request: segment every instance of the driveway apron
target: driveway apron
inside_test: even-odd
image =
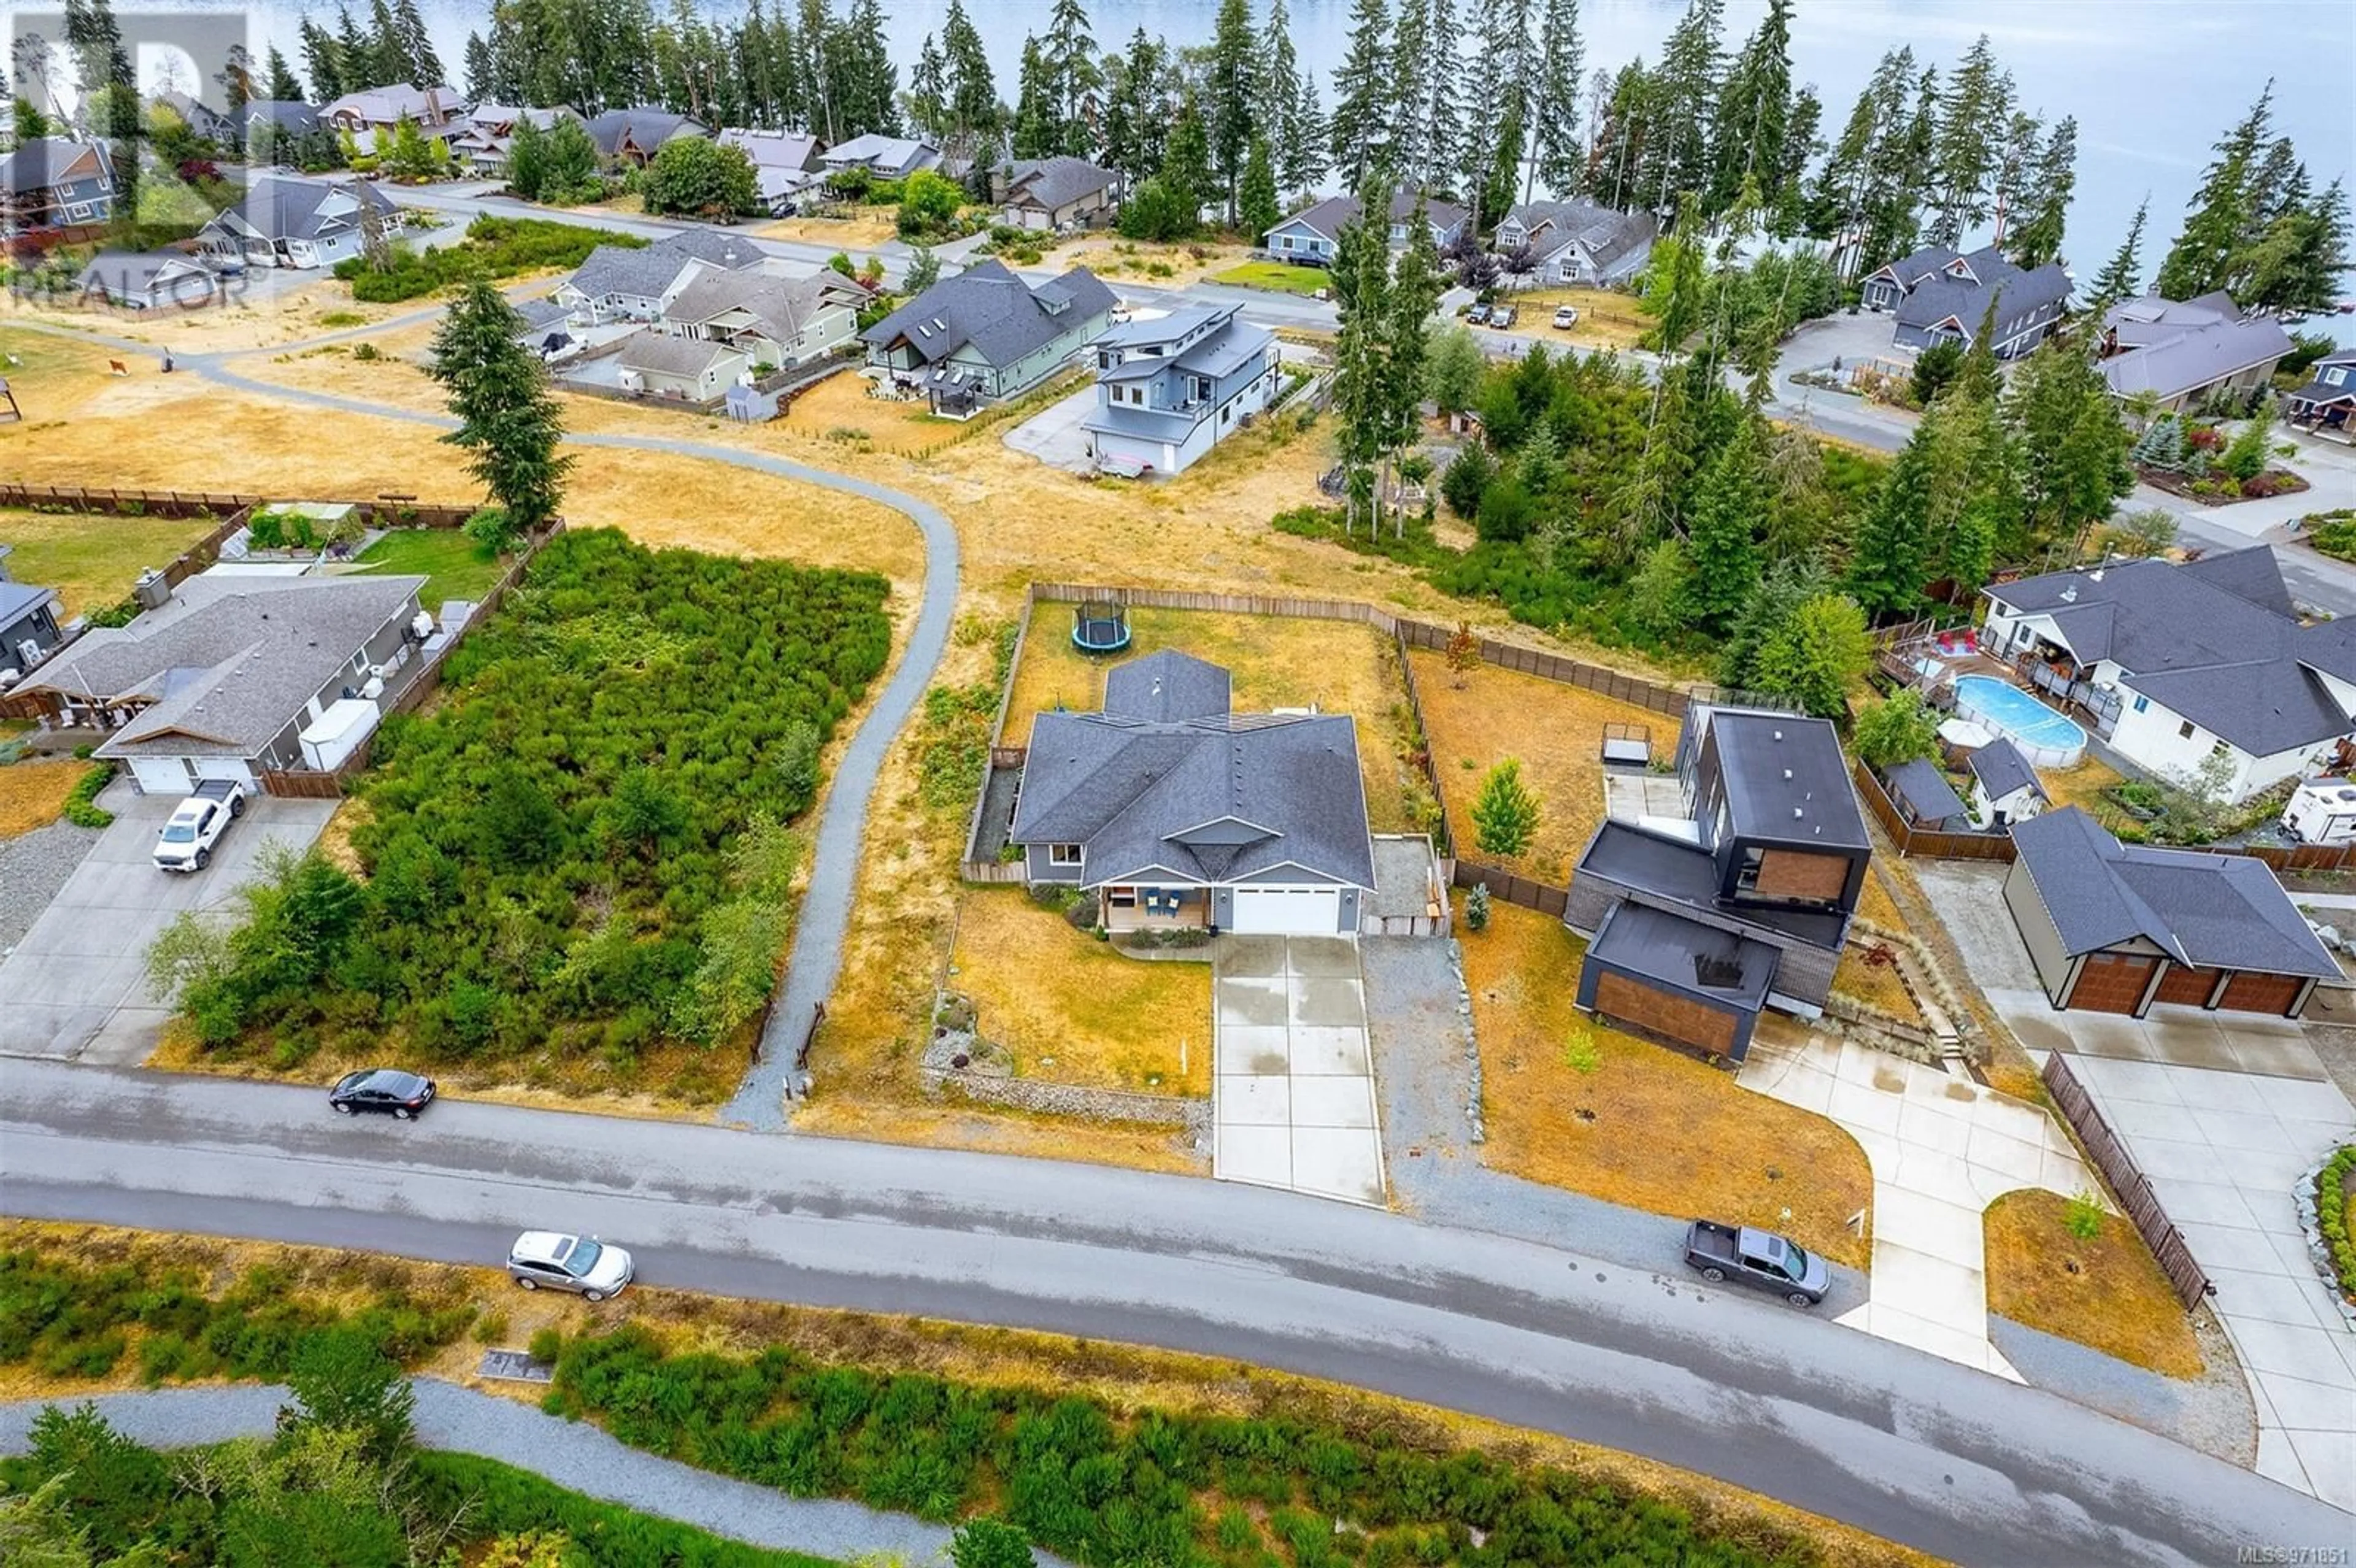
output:
[[[1226,936],[1215,954],[1214,1177],[1379,1207],[1386,1202],[1385,1177],[1361,970],[1355,941],[1343,937]]]

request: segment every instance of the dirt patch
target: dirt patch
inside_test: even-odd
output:
[[[1500,902],[1487,932],[1463,934],[1462,944],[1482,1064],[1487,1163],[1512,1174],[1661,1214],[1758,1225],[1779,1232],[1837,1262],[1863,1268],[1869,1243],[1848,1225],[1849,1217],[1869,1207],[1871,1182],[1867,1158],[1852,1138],[1831,1121],[1744,1089],[1723,1069],[1605,1027],[1578,1011],[1573,1002],[1584,944],[1557,920]]]
[[[1183,287],[1251,259],[1250,248],[1242,244],[1152,243],[1099,235],[1082,238],[1046,252],[1043,264],[1060,272],[1083,265],[1117,288],[1124,281],[1159,289]]]
[[[93,764],[77,761],[36,762],[26,761],[0,767],[0,840],[10,839],[58,820],[76,785]]]
[[[871,250],[896,238],[897,206],[859,206],[841,218],[798,216],[766,223],[752,230],[756,237],[833,246],[847,251]]]
[[[1559,285],[1514,293],[1508,299],[1523,315],[1516,328],[1551,342],[1558,341],[1590,347],[1622,348],[1633,347],[1653,323],[1639,311],[1636,296],[1612,291]],[[1576,307],[1580,315],[1575,326],[1558,330],[1550,325],[1557,307],[1567,304]]]
[[[2092,1240],[2083,1240],[2069,1231],[2070,1200],[2042,1189],[2023,1189],[2008,1194],[1987,1208],[1984,1216],[1988,1307],[1990,1311],[2175,1379],[2200,1376],[2205,1364],[2190,1319],[2158,1265],[2126,1217],[2104,1213]]]

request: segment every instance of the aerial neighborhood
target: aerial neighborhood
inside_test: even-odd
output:
[[[15,1563],[1264,1568],[2341,1562],[2356,1534],[2356,279],[2344,84],[2356,10],[2053,0],[2032,18],[1958,0],[1468,5],[1440,0],[432,6],[410,0],[220,19],[78,1],[11,17],[0,187],[0,1559]]]

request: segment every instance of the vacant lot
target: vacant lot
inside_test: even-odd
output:
[[[1634,295],[1590,288],[1558,286],[1515,293],[1507,299],[1525,314],[1517,328],[1552,339],[1595,347],[1627,347],[1653,325],[1639,312]],[[1555,309],[1567,304],[1580,311],[1580,321],[1571,328],[1557,330],[1550,324]]]
[[[1208,1094],[1211,1086],[1211,966],[1207,962],[1147,961],[1125,955],[1012,887],[969,890],[961,902],[948,984],[976,1001],[979,1034],[1011,1051],[1018,1075],[1047,1081],[1151,1093]]]
[[[1451,831],[1461,855],[1476,857],[1471,807],[1488,769],[1509,756],[1520,759],[1524,779],[1540,798],[1540,822],[1530,850],[1505,862],[1507,869],[1558,887],[1566,885],[1577,858],[1604,815],[1601,749],[1606,724],[1643,725],[1649,732],[1654,757],[1665,760],[1675,752],[1678,720],[1574,687],[1486,665],[1460,677],[1440,653],[1410,651],[1433,759],[1446,793]]]
[[[1988,1309],[2026,1325],[2063,1337],[2173,1378],[2197,1377],[2204,1364],[2187,1315],[2150,1253],[2126,1217],[2104,1213],[2094,1238],[2083,1241],[2068,1230],[2069,1200],[2040,1189],[2009,1192],[1985,1211]]]
[[[1124,279],[1156,287],[1182,287],[1249,260],[1250,249],[1240,243],[1193,242],[1163,243],[1128,240],[1110,235],[1087,237],[1047,253],[1044,264],[1058,272],[1083,265],[1117,287]]]
[[[1226,667],[1233,678],[1233,706],[1239,712],[1309,707],[1354,717],[1371,825],[1376,832],[1410,831],[1408,796],[1415,772],[1402,758],[1408,744],[1401,719],[1405,698],[1391,642],[1371,626],[1357,623],[1147,609],[1130,611],[1130,648],[1111,656],[1082,654],[1069,639],[1075,605],[1042,603],[1036,609],[1013,683],[1003,744],[1027,745],[1033,715],[1059,709],[1084,712],[1100,708],[1106,669],[1117,662],[1168,647]]]
[[[377,575],[424,575],[428,580],[419,595],[420,604],[434,611],[447,600],[480,602],[508,564],[457,528],[408,528],[390,532],[361,552],[355,564],[372,568]]]
[[[1278,261],[1248,261],[1212,276],[1213,283],[1312,296],[1331,287],[1331,275],[1324,268]]]
[[[932,413],[923,397],[901,400],[871,395],[875,383],[855,372],[846,371],[833,376],[796,399],[777,424],[780,430],[852,453],[905,453],[929,448],[956,436],[963,427],[958,422]]]
[[[107,513],[50,513],[0,507],[0,544],[13,547],[5,563],[8,575],[18,581],[57,588],[63,601],[66,618],[112,605],[128,597],[142,569],[164,567],[217,526],[217,519],[126,517]]]
[[[71,760],[38,762],[28,760],[0,767],[0,840],[12,838],[57,820],[72,791],[86,772],[95,764]]]
[[[845,209],[846,216],[836,218],[797,216],[766,223],[751,231],[758,237],[836,246],[847,251],[873,249],[896,237],[897,206],[859,206]]]
[[[1487,1163],[1512,1174],[1656,1212],[1765,1226],[1844,1264],[1864,1267],[1869,1245],[1847,1221],[1870,1203],[1871,1178],[1863,1150],[1833,1122],[1741,1088],[1730,1072],[1599,1025],[1572,1005],[1583,944],[1556,920],[1500,902],[1485,933],[1464,934],[1462,944],[1482,1063]]]

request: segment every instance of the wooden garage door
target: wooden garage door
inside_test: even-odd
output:
[[[1738,1021],[1733,1014],[1687,997],[1655,988],[1609,970],[1598,976],[1595,1008],[1605,1016],[1670,1040],[1717,1054],[1724,1054],[1732,1045]]]
[[[2081,975],[2065,1005],[2072,1009],[2132,1014],[2136,1010],[2158,958],[2149,955],[2095,953],[2086,955]]]
[[[2205,1008],[2222,973],[2216,969],[2172,965],[2161,981],[2156,999],[2160,1002]]]
[[[2237,974],[2229,981],[2220,1006],[2224,1009],[2285,1015],[2296,1000],[2303,982],[2297,976],[2273,976],[2245,972]]]

